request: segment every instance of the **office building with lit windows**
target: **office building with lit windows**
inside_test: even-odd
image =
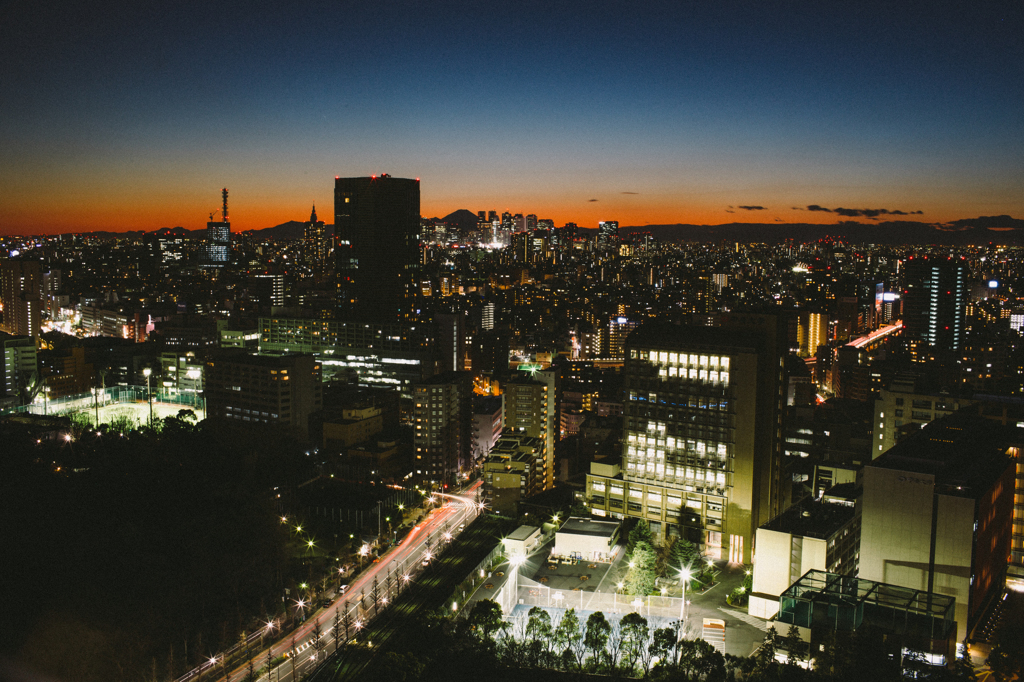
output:
[[[293,355],[273,357],[232,353],[208,360],[205,367],[205,394],[208,417],[222,418],[251,423],[274,424],[288,427],[303,439],[309,434],[309,416],[323,408],[321,364],[310,355]]]
[[[708,555],[749,564],[755,530],[780,512],[779,486],[785,378],[783,355],[786,344],[784,323],[773,315],[724,315],[722,327],[679,326],[660,322],[648,322],[628,337],[625,365],[625,406],[621,465],[595,464],[587,478],[587,495],[592,514],[603,517],[647,519],[658,542],[679,534],[703,545]]]
[[[259,351],[261,355],[281,355],[293,353],[311,353],[322,363],[324,376],[368,387],[396,388],[406,402],[413,398],[413,384],[434,375],[437,367],[432,330],[429,325],[402,323],[373,323],[337,320],[271,317],[259,319]]]
[[[924,362],[932,351],[946,351],[958,353],[964,348],[966,321],[966,313],[970,290],[968,267],[962,259],[927,257],[913,257],[904,262],[902,271],[903,291],[903,319],[904,331],[913,361]]]

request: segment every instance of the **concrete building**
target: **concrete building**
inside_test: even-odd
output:
[[[990,599],[1001,593],[1011,548],[1016,466],[1011,448],[1022,440],[1019,426],[999,426],[968,410],[936,420],[878,457],[864,468],[861,537],[860,578],[953,597],[956,601],[957,641],[964,641]]]
[[[612,560],[619,534],[621,524],[617,522],[603,521],[572,517],[556,530],[552,555],[559,557],[577,558],[581,560],[606,562]]]
[[[587,492],[593,514],[617,518],[628,516],[647,519],[658,542],[676,534],[702,544],[709,555],[749,564],[755,529],[780,512],[781,421],[786,387],[783,358],[786,347],[785,326],[771,315],[726,315],[720,327],[699,327],[650,322],[630,335],[625,370],[625,404],[621,474],[610,479],[593,471],[588,477]]]
[[[215,221],[212,212],[210,216],[210,220],[207,224],[207,233],[203,251],[202,266],[210,268],[223,268],[230,265],[232,256],[231,239],[231,228],[228,213],[228,191],[225,187],[222,191],[222,215],[220,221]]]
[[[933,351],[961,352],[965,339],[966,311],[970,290],[968,265],[963,259],[932,257],[910,257],[904,264],[902,270],[903,292],[902,290],[904,332],[914,361],[925,362]]]
[[[185,394],[201,395],[204,390],[203,375],[204,377],[205,364],[201,359],[197,359],[194,352],[165,352],[160,354],[161,372],[160,386],[166,395]]]
[[[508,536],[502,540],[506,556],[511,558],[516,557],[525,557],[530,555],[540,544],[542,538],[540,528],[532,526],[528,526],[524,525],[519,527]]]
[[[34,339],[29,336],[14,336],[0,331],[0,348],[3,360],[3,383],[1,395],[18,397],[22,390],[38,370],[37,350]]]
[[[303,250],[303,255],[307,265],[312,271],[315,276],[322,276],[327,270],[328,258],[331,250],[331,246],[324,221],[317,220],[315,205],[313,205],[310,218],[304,225]]]
[[[370,405],[346,408],[339,413],[326,414],[323,424],[323,448],[330,452],[339,451],[367,440],[381,432],[383,428],[383,411],[380,407]]]
[[[43,291],[43,275],[41,262],[33,260],[5,260],[0,263],[0,303],[3,309],[3,319],[2,330],[17,336],[27,336],[38,340],[44,304]]]
[[[39,354],[39,368],[41,377],[45,382],[48,395],[50,399],[88,393],[92,387],[96,386],[94,366],[86,360],[85,348],[81,347],[73,347],[63,351],[46,351]]]
[[[460,472],[468,467],[471,447],[471,433],[472,375],[467,372],[446,372],[414,385],[414,446],[415,452],[414,471],[420,485],[445,489],[455,486]]]
[[[123,338],[133,338],[133,327],[127,316],[118,312],[88,305],[81,305],[81,325],[83,330],[87,335],[104,336]]]
[[[519,501],[544,491],[545,469],[543,451],[543,442],[538,438],[506,432],[495,444],[483,465],[484,489],[484,498],[489,508],[498,513],[513,515],[517,513]]]
[[[321,364],[310,355],[266,356],[253,356],[238,353],[208,360],[205,371],[207,416],[249,422],[281,425],[291,429],[303,439],[309,434],[309,416],[322,409],[322,381]]]
[[[857,576],[859,544],[859,520],[854,507],[817,501],[807,498],[757,529],[751,592],[748,608],[750,615],[768,619],[777,614],[780,596],[803,575],[812,569],[847,576]]]
[[[899,441],[933,421],[956,411],[975,402],[972,396],[941,390],[927,390],[923,383],[912,377],[898,379],[892,382],[888,389],[881,390],[879,397],[874,402],[874,436],[872,442],[872,458],[877,457],[892,448]]]
[[[519,372],[505,386],[505,430],[539,439],[542,444],[542,455],[544,463],[544,476],[543,489],[551,489],[554,481],[554,450],[560,427],[557,410],[558,369],[553,367],[545,370],[540,370],[534,367],[525,372]]]
[[[473,466],[478,465],[490,452],[494,445],[500,437],[504,421],[504,396],[485,396],[473,395],[474,409],[472,428],[472,442],[470,455]]]

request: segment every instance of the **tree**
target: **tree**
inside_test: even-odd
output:
[[[636,665],[646,654],[648,647],[649,630],[647,620],[638,613],[632,612],[625,615],[620,621],[619,627],[622,634],[623,651],[628,670],[632,672]]]
[[[311,634],[312,645],[315,652],[315,659],[320,662],[321,659],[321,654],[324,648],[322,630],[319,618],[316,618]]]
[[[555,645],[562,653],[569,652],[578,669],[582,670],[585,657],[586,647],[581,629],[579,619],[573,607],[565,612],[554,632]]]
[[[612,630],[611,626],[602,612],[598,611],[590,615],[587,620],[584,641],[586,648],[590,651],[595,662],[599,664],[604,656],[606,649]]]
[[[640,519],[629,533],[627,545],[627,556],[632,557],[636,545],[640,542],[645,542],[650,546],[654,546],[653,537],[648,522],[644,519]]]
[[[648,595],[654,591],[656,576],[655,568],[657,559],[654,551],[650,544],[645,541],[639,541],[634,548],[629,564],[630,568],[626,580],[627,593],[635,595]]]
[[[806,660],[807,652],[807,643],[803,641],[798,628],[795,624],[791,624],[787,632],[784,642],[787,653],[788,662],[792,664],[798,664]]]
[[[668,571],[671,577],[676,577],[684,567],[692,568],[700,566],[700,555],[698,547],[684,537],[678,537],[669,550],[667,565]]]
[[[550,615],[546,610],[535,606],[529,610],[526,631],[526,637],[529,641],[532,649],[535,653],[535,664],[540,664],[540,658],[546,655],[550,650],[550,646],[553,635]]]
[[[674,664],[672,653],[675,648],[677,640],[677,634],[674,628],[660,628],[654,631],[651,642],[648,648],[649,651],[650,661],[658,660],[658,667],[668,667]]]
[[[345,643],[347,644],[349,640],[352,623],[350,604],[348,600],[346,600],[343,607],[342,624],[345,634]]]
[[[332,626],[334,645],[334,651],[336,652],[340,646],[341,626],[340,608],[336,608],[334,614]]]
[[[778,648],[778,639],[777,632],[772,625],[768,630],[761,646],[754,655],[755,661],[755,671],[763,678],[767,678],[776,666],[775,656]]]
[[[504,629],[507,625],[503,618],[503,614],[500,606],[492,600],[482,600],[475,603],[468,617],[468,621],[471,627],[481,639],[491,639],[494,634]]]

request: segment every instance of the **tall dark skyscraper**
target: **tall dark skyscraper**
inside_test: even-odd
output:
[[[327,268],[327,261],[330,250],[330,245],[328,240],[324,221],[318,220],[314,204],[309,221],[304,224],[304,242],[303,246],[306,263],[317,277],[323,274]]]
[[[420,185],[418,180],[397,178],[384,174],[379,176],[348,178],[336,178],[335,195],[335,243],[337,294],[340,316],[350,319],[392,320],[408,318],[411,313],[419,264]]]
[[[211,212],[210,220],[207,224],[207,234],[203,260],[203,266],[218,268],[227,266],[231,260],[231,235],[227,204],[228,196],[228,191],[225,187],[222,191],[222,221],[214,221],[214,216]]]
[[[913,257],[905,261],[903,269],[903,307],[905,332],[912,357],[915,361],[924,361],[928,348],[944,351],[960,352],[964,344],[966,308],[969,294],[968,269],[962,260],[950,258]]]

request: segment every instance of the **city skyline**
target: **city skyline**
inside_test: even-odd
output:
[[[1024,120],[1024,62],[1020,40],[1024,9],[1008,2],[968,8],[858,3],[848,8],[769,7],[725,2],[712,7],[654,3],[630,14],[611,2],[549,7],[540,3],[493,8],[459,3],[279,7],[268,5],[205,8],[199,15],[184,7],[140,3],[122,7],[15,6],[0,31],[6,74],[0,86],[0,235],[204,226],[221,186],[232,189],[234,231],[265,228],[305,216],[311,204],[330,205],[332,178],[386,173],[423,180],[422,216],[443,216],[458,209],[523,212],[591,228],[610,218],[622,224],[834,223],[840,220],[907,219],[936,223],[993,215],[1024,216]]]

